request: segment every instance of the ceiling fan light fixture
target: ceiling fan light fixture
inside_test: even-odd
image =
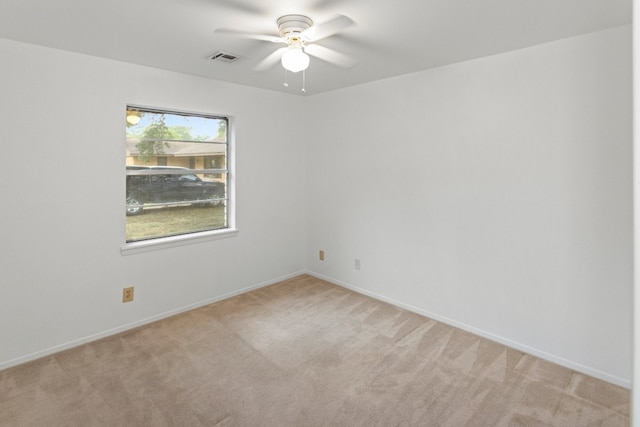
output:
[[[310,60],[309,56],[305,53],[300,45],[292,45],[288,47],[286,52],[282,55],[281,62],[283,67],[287,70],[296,73],[307,69],[309,65]]]
[[[139,111],[133,110],[127,110],[126,119],[127,123],[131,125],[135,125],[139,123],[141,119],[141,116]]]

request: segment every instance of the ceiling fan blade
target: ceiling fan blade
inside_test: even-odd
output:
[[[236,0],[217,0],[218,4],[228,8],[233,9],[237,11],[249,13],[256,15],[263,15],[269,11],[262,7],[258,7],[254,5],[247,2]]]
[[[355,65],[357,61],[341,53],[329,48],[314,44],[305,46],[304,51],[310,55],[339,66],[345,68],[349,68]]]
[[[223,28],[214,30],[214,34],[229,35],[246,38],[276,43],[287,43],[281,37],[269,35],[243,32],[229,29],[221,29]]]
[[[285,47],[276,50],[270,54],[253,67],[253,71],[263,71],[275,65],[281,58],[284,53],[288,48]]]
[[[316,9],[325,9],[327,8],[334,7],[339,4],[345,2],[345,0],[318,0],[313,4],[313,8]]]
[[[316,41],[324,38],[329,37],[354,24],[354,21],[350,18],[344,15],[337,15],[329,20],[317,25],[314,25],[301,33],[303,37],[310,41]]]

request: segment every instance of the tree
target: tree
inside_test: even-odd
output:
[[[171,139],[175,140],[184,141],[190,141],[195,139],[191,135],[191,127],[176,125],[169,128],[168,129],[171,135]]]
[[[141,162],[146,163],[154,156],[160,154],[164,154],[164,148],[168,148],[169,144],[165,140],[174,138],[170,128],[166,126],[164,114],[159,115],[154,115],[150,124],[144,130],[141,141],[135,145],[138,150],[138,157]]]
[[[226,126],[226,122],[225,120],[221,120],[219,124],[217,138],[219,139],[226,140],[226,130],[227,132]]]

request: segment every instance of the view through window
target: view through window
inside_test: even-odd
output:
[[[129,106],[126,112],[126,241],[131,242],[198,232],[228,228],[228,134],[229,120],[225,117],[156,110]]]

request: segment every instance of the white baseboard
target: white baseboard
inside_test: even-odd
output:
[[[306,271],[305,273],[353,291],[407,310],[468,332],[506,346],[581,373],[631,390],[631,382],[622,378],[571,361],[491,333],[434,313],[419,308],[411,305],[349,284],[311,271]]]
[[[0,371],[15,366],[57,353],[66,350],[91,342],[126,331],[191,310],[230,298],[250,291],[274,284],[306,273],[305,271],[301,271],[263,282],[235,291],[204,300],[152,316],[111,329],[74,340],[7,361],[0,362]]]

